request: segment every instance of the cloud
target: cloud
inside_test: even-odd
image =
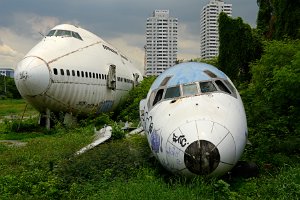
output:
[[[16,54],[17,56],[17,51],[16,51],[9,46],[4,44],[0,44],[0,54],[1,56],[5,56],[14,57]]]
[[[10,35],[11,36],[10,32],[8,30],[4,30],[0,28],[0,36],[1,34],[0,43],[0,58],[1,64],[0,62],[0,67],[15,67],[17,62],[23,57],[23,54],[19,53],[16,49],[18,49],[13,45],[11,45],[11,43],[7,42],[6,38]]]
[[[132,61],[138,69],[142,72],[144,71],[144,50],[143,48],[145,39],[143,35],[129,35],[125,34],[119,37],[113,38],[112,38],[106,41],[113,45],[114,47],[118,49]]]
[[[183,23],[179,23],[178,32],[178,59],[182,60],[191,60],[189,59],[200,57],[199,55],[200,53],[200,43],[199,39],[200,35],[196,35],[191,33],[191,30],[187,24]]]

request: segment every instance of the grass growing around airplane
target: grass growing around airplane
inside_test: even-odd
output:
[[[102,145],[75,158],[74,153],[92,140],[93,130],[93,125],[69,129],[59,126],[55,127],[51,132],[39,129],[35,134],[39,134],[39,138],[31,132],[8,132],[0,134],[2,139],[5,134],[6,139],[14,138],[18,135],[30,134],[24,138],[20,136],[19,140],[27,144],[23,146],[16,146],[0,143],[0,168],[1,172],[0,179],[0,199],[148,199],[152,198],[167,199],[293,199],[299,198],[300,176],[300,163],[291,163],[290,158],[283,156],[278,163],[270,163],[266,157],[261,157],[260,176],[247,179],[241,177],[212,179],[201,177],[190,180],[170,174],[164,170],[161,166],[151,155],[145,136],[138,135],[109,141]]]

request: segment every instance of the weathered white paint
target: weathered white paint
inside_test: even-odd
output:
[[[147,136],[150,147],[156,157],[164,167],[174,173],[178,173],[188,176],[198,175],[219,176],[227,172],[236,164],[244,149],[247,139],[247,126],[246,117],[242,101],[238,93],[227,76],[217,69],[212,66],[202,63],[184,63],[175,66],[167,70],[156,79],[148,93],[147,98],[140,102],[140,116],[142,124]],[[217,80],[228,80],[235,91],[231,94],[218,90],[218,91],[203,93],[199,91],[198,95],[184,96],[168,99],[163,99],[152,107],[152,102],[154,98],[151,94],[162,88],[166,89],[175,85],[180,85],[182,90],[182,85],[195,82],[200,82],[211,81],[213,82]],[[201,160],[199,154],[189,155],[187,148],[194,142],[197,147],[193,149],[197,152],[203,152],[203,157]],[[215,163],[215,167],[209,166],[209,161],[213,163],[214,158],[211,158],[214,151],[218,150],[219,161]],[[197,141],[204,141],[206,147],[211,143],[212,148],[206,151],[204,147]],[[213,78],[204,73],[205,69],[213,72],[217,77]],[[163,80],[170,75],[172,77],[165,86],[161,86]],[[195,171],[188,166],[189,158],[195,167]]]
[[[28,52],[18,65],[15,72],[15,83],[22,97],[35,107],[39,111],[44,114],[48,108],[52,112],[65,112],[75,114],[89,114],[99,112],[106,112],[115,108],[122,98],[134,85],[134,73],[139,75],[138,81],[142,80],[142,75],[125,56],[112,46],[92,33],[79,27],[66,24],[55,26],[52,30],[65,30],[75,32],[81,36],[82,40],[71,36],[47,36]],[[116,89],[109,89],[107,86],[107,79],[101,79],[86,77],[86,72],[91,74],[95,73],[107,76],[110,65],[116,65],[116,77],[123,77],[123,81],[116,80]],[[59,72],[62,68],[64,71],[64,76]],[[56,76],[54,73],[55,68],[58,71]],[[80,78],[76,75],[79,70]],[[67,69],[70,73],[69,77],[67,74]],[[75,71],[75,77],[71,72]],[[124,81],[124,78],[131,81]],[[80,74],[84,73],[84,77]]]

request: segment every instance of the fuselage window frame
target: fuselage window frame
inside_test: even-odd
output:
[[[53,71],[54,75],[58,75],[58,71],[57,68],[53,68]]]

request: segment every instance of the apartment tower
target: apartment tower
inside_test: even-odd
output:
[[[222,0],[210,0],[209,3],[202,8],[200,24],[200,37],[201,41],[200,52],[200,57],[203,59],[209,59],[214,57],[218,55],[219,42],[218,23],[218,18],[220,13],[223,12],[227,14],[228,16],[232,16],[232,4],[227,4]]]
[[[172,66],[176,63],[177,59],[177,43],[178,31],[178,19],[169,16],[169,10],[154,10],[152,17],[147,18],[146,31],[145,59],[145,76],[154,75],[158,75],[168,68]]]

